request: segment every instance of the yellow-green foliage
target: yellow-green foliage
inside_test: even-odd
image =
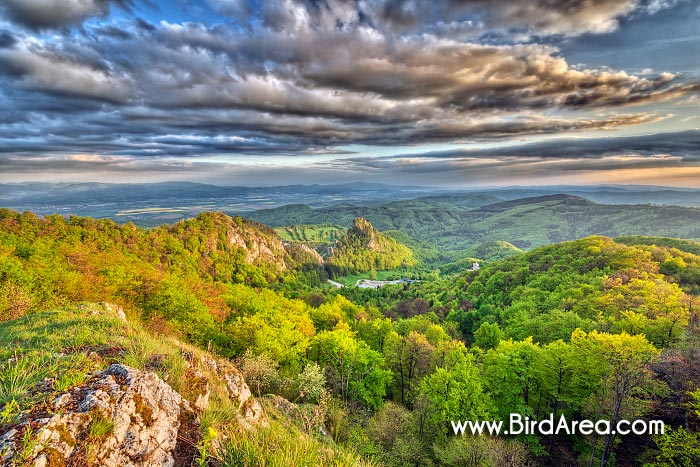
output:
[[[468,272],[446,285],[434,302],[448,303],[453,309],[449,319],[457,323],[467,340],[472,341],[474,333],[483,322],[497,322],[507,338],[522,339],[531,336],[538,342],[549,342],[559,339],[568,339],[575,329],[644,334],[657,346],[667,347],[678,342],[689,319],[691,300],[675,281],[661,273],[672,258],[679,258],[679,254],[669,250],[660,251],[648,246],[626,246],[604,237],[590,237],[580,240],[547,246],[484,267],[476,273]],[[698,257],[686,252],[683,267],[679,261],[674,262],[691,282],[688,269]]]
[[[73,217],[68,220],[58,215],[40,218],[30,213],[21,214],[7,209],[0,209],[0,320],[16,318],[29,311],[49,309],[81,301],[110,301],[131,309],[139,308],[154,314],[177,315],[178,322],[201,321],[202,317],[193,315],[205,308],[215,315],[227,311],[221,298],[225,283],[236,282],[259,286],[277,280],[286,257],[279,240],[272,230],[252,222],[215,213],[204,213],[193,219],[149,230],[138,228],[132,224],[118,225],[112,221]],[[233,237],[250,245],[267,246],[274,256],[259,255],[256,259],[248,259],[245,249]]]
[[[273,231],[258,224],[216,213],[204,213],[194,219],[149,230],[140,229],[130,224],[120,226],[111,221],[72,217],[69,221],[60,216],[37,217],[30,213],[21,214],[1,208],[0,213],[0,320],[16,318],[27,313],[88,301],[106,301],[122,305],[127,313],[140,315],[149,327],[164,333],[179,332],[191,342],[215,347],[228,356],[234,356],[253,345],[255,352],[266,352],[283,364],[301,368],[299,360],[314,332],[305,302],[287,299],[268,289],[253,289],[280,280],[287,256]],[[241,240],[261,248],[259,258],[249,261],[245,249],[236,243]],[[132,363],[139,364],[139,352],[129,352]]]
[[[0,360],[2,367],[0,374],[0,406],[7,410],[1,411],[0,425],[16,422],[19,413],[65,390],[55,387],[48,393],[35,394],[36,386],[46,377],[56,384],[61,374],[81,375],[85,379],[90,372],[101,369],[114,362],[124,363],[139,369],[146,368],[157,371],[159,375],[186,398],[194,399],[191,377],[187,372],[186,353],[196,369],[208,377],[211,393],[209,405],[201,416],[201,430],[206,435],[221,430],[221,440],[234,436],[223,442],[222,450],[214,450],[211,444],[200,444],[199,459],[220,459],[224,465],[305,466],[372,466],[373,464],[329,441],[323,441],[281,421],[272,422],[269,428],[262,427],[253,431],[243,430],[235,421],[238,414],[237,406],[229,399],[225,384],[210,368],[201,364],[202,356],[207,359],[214,358],[207,353],[167,336],[153,336],[136,324],[122,322],[108,307],[94,304],[84,304],[50,311],[34,313],[15,320],[0,322]],[[111,433],[113,423],[95,414],[90,422],[88,436],[93,440]],[[27,443],[32,443],[31,432]]]

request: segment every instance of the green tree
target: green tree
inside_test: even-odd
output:
[[[483,322],[474,334],[474,344],[479,347],[486,350],[496,348],[504,336],[504,335],[497,323],[493,323]]]
[[[648,365],[658,356],[659,351],[641,335],[615,334],[575,331],[571,339],[574,350],[579,357],[580,366],[576,373],[588,379],[586,384],[594,383],[597,390],[592,396],[588,406],[594,409],[593,419],[598,419],[604,416],[609,417],[611,426],[615,426],[620,419],[637,417],[643,415],[647,405],[644,401],[644,394],[652,389],[652,375]],[[611,433],[606,435],[601,456],[601,467],[605,467],[609,463],[616,435]],[[594,442],[591,453],[591,460],[595,456],[596,446]]]
[[[423,379],[420,388],[420,396],[427,404],[418,409],[420,415],[425,416],[425,427],[428,432],[439,439],[444,439],[448,433],[450,421],[487,419],[493,414],[494,409],[489,396],[484,390],[482,379],[478,368],[472,356],[462,347],[454,347],[446,356],[444,366],[436,369],[436,371]]]
[[[653,437],[653,439],[660,451],[656,458],[656,462],[649,465],[649,467],[663,467],[667,466],[678,467],[695,467],[700,465],[700,433],[687,430],[681,427],[675,429],[667,428],[664,433]],[[687,404],[693,417],[700,417],[700,389],[689,393],[691,401]]]
[[[277,363],[267,355],[263,354],[255,355],[251,349],[248,349],[242,356],[237,359],[237,364],[246,382],[255,392],[258,397],[269,390],[271,386],[275,383],[278,377],[277,367]]]
[[[656,457],[656,461],[648,465],[648,467],[697,467],[700,463],[700,433],[691,432],[681,427],[674,429],[667,429],[662,435],[658,435],[653,438],[660,452]]]
[[[413,413],[401,406],[388,401],[369,421],[366,431],[369,439],[381,447],[381,452],[378,456],[383,465],[400,467],[405,466],[412,466],[421,467],[429,464],[430,460],[417,434]]]
[[[412,406],[419,381],[427,374],[432,371],[435,365],[435,347],[429,342],[425,336],[412,330],[407,336],[400,336],[394,331],[386,338],[384,353],[386,365],[393,373],[394,397],[403,404]]]
[[[316,362],[311,362],[306,365],[303,370],[298,376],[296,382],[299,398],[307,402],[319,402],[322,395],[325,390],[326,378],[322,368]]]
[[[351,331],[344,329],[338,329],[331,331],[323,331],[316,335],[312,341],[309,350],[309,355],[311,359],[319,363],[326,371],[328,383],[340,396],[344,404],[353,399],[371,408],[378,408],[381,404],[386,393],[386,387],[391,379],[391,372],[383,368],[384,360],[380,353],[373,350],[364,342],[356,339]]]
[[[503,341],[494,349],[488,351],[484,357],[484,377],[487,382],[499,415],[504,420],[508,418],[509,414],[515,412],[528,416],[534,415],[530,404],[537,399],[540,383],[535,367],[537,361],[541,358],[542,350],[539,344],[534,343],[530,337],[522,341],[515,341],[511,340]]]

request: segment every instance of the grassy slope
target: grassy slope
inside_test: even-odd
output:
[[[84,381],[90,372],[103,369],[113,363],[122,363],[138,369],[147,369],[154,355],[163,355],[158,366],[153,369],[175,389],[187,398],[188,381],[185,374],[186,363],[179,349],[204,354],[172,337],[162,336],[154,337],[140,326],[126,323],[118,318],[115,313],[101,305],[87,303],[55,310],[33,313],[14,320],[0,322],[0,360],[2,367],[0,379],[0,405],[15,399],[23,409],[31,407],[47,397],[46,393],[36,393],[35,388],[45,378],[51,378],[53,390],[48,396],[54,396]]]
[[[167,335],[154,336],[139,325],[122,321],[110,310],[101,305],[87,303],[55,310],[35,313],[10,321],[0,322],[0,413],[12,399],[19,403],[19,408],[5,411],[0,426],[15,423],[21,410],[46,410],[44,401],[51,400],[69,388],[87,380],[90,372],[106,368],[110,363],[121,363],[140,369],[151,369],[186,398],[191,398],[189,392],[191,376],[182,351],[193,353],[195,365],[202,355],[210,359],[216,357]],[[205,366],[196,368],[210,380],[212,392],[209,406],[201,416],[201,430],[212,427],[225,436],[222,450],[215,454],[223,466],[252,465],[281,466],[371,466],[357,455],[334,444],[329,440],[306,434],[293,423],[268,406],[266,411],[271,420],[269,426],[247,431],[235,423],[237,408],[228,398],[224,382],[217,379]],[[37,391],[38,384],[50,381],[50,390]]]
[[[401,269],[391,269],[393,270],[376,271],[376,275],[374,278],[370,272],[366,272],[348,275],[334,278],[335,281],[347,286],[354,286],[359,279],[370,279],[383,281],[384,280],[390,280],[403,278],[407,274]]]

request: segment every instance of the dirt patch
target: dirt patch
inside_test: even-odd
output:
[[[126,349],[122,346],[110,345],[105,344],[103,345],[91,345],[69,346],[64,347],[61,349],[61,353],[66,354],[84,353],[91,357],[98,357],[105,360],[111,361],[126,353]]]
[[[145,368],[149,370],[156,371],[163,370],[167,369],[167,356],[164,354],[152,354],[148,359],[145,364]]]
[[[181,422],[177,436],[177,443],[173,455],[175,461],[173,465],[180,466],[185,466],[194,465],[193,462],[198,455],[197,444],[200,442],[201,436],[196,416],[189,412],[183,410]]]

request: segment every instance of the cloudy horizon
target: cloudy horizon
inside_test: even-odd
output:
[[[0,182],[43,181],[145,182],[175,180],[254,186],[361,181],[454,188],[486,186],[578,184],[639,184],[700,187],[700,62],[692,52],[700,48],[700,2],[693,0],[532,0],[514,3],[504,0],[442,0],[435,2],[387,0],[286,0],[275,2],[232,0],[173,1],[137,0],[4,0],[0,14]]]

